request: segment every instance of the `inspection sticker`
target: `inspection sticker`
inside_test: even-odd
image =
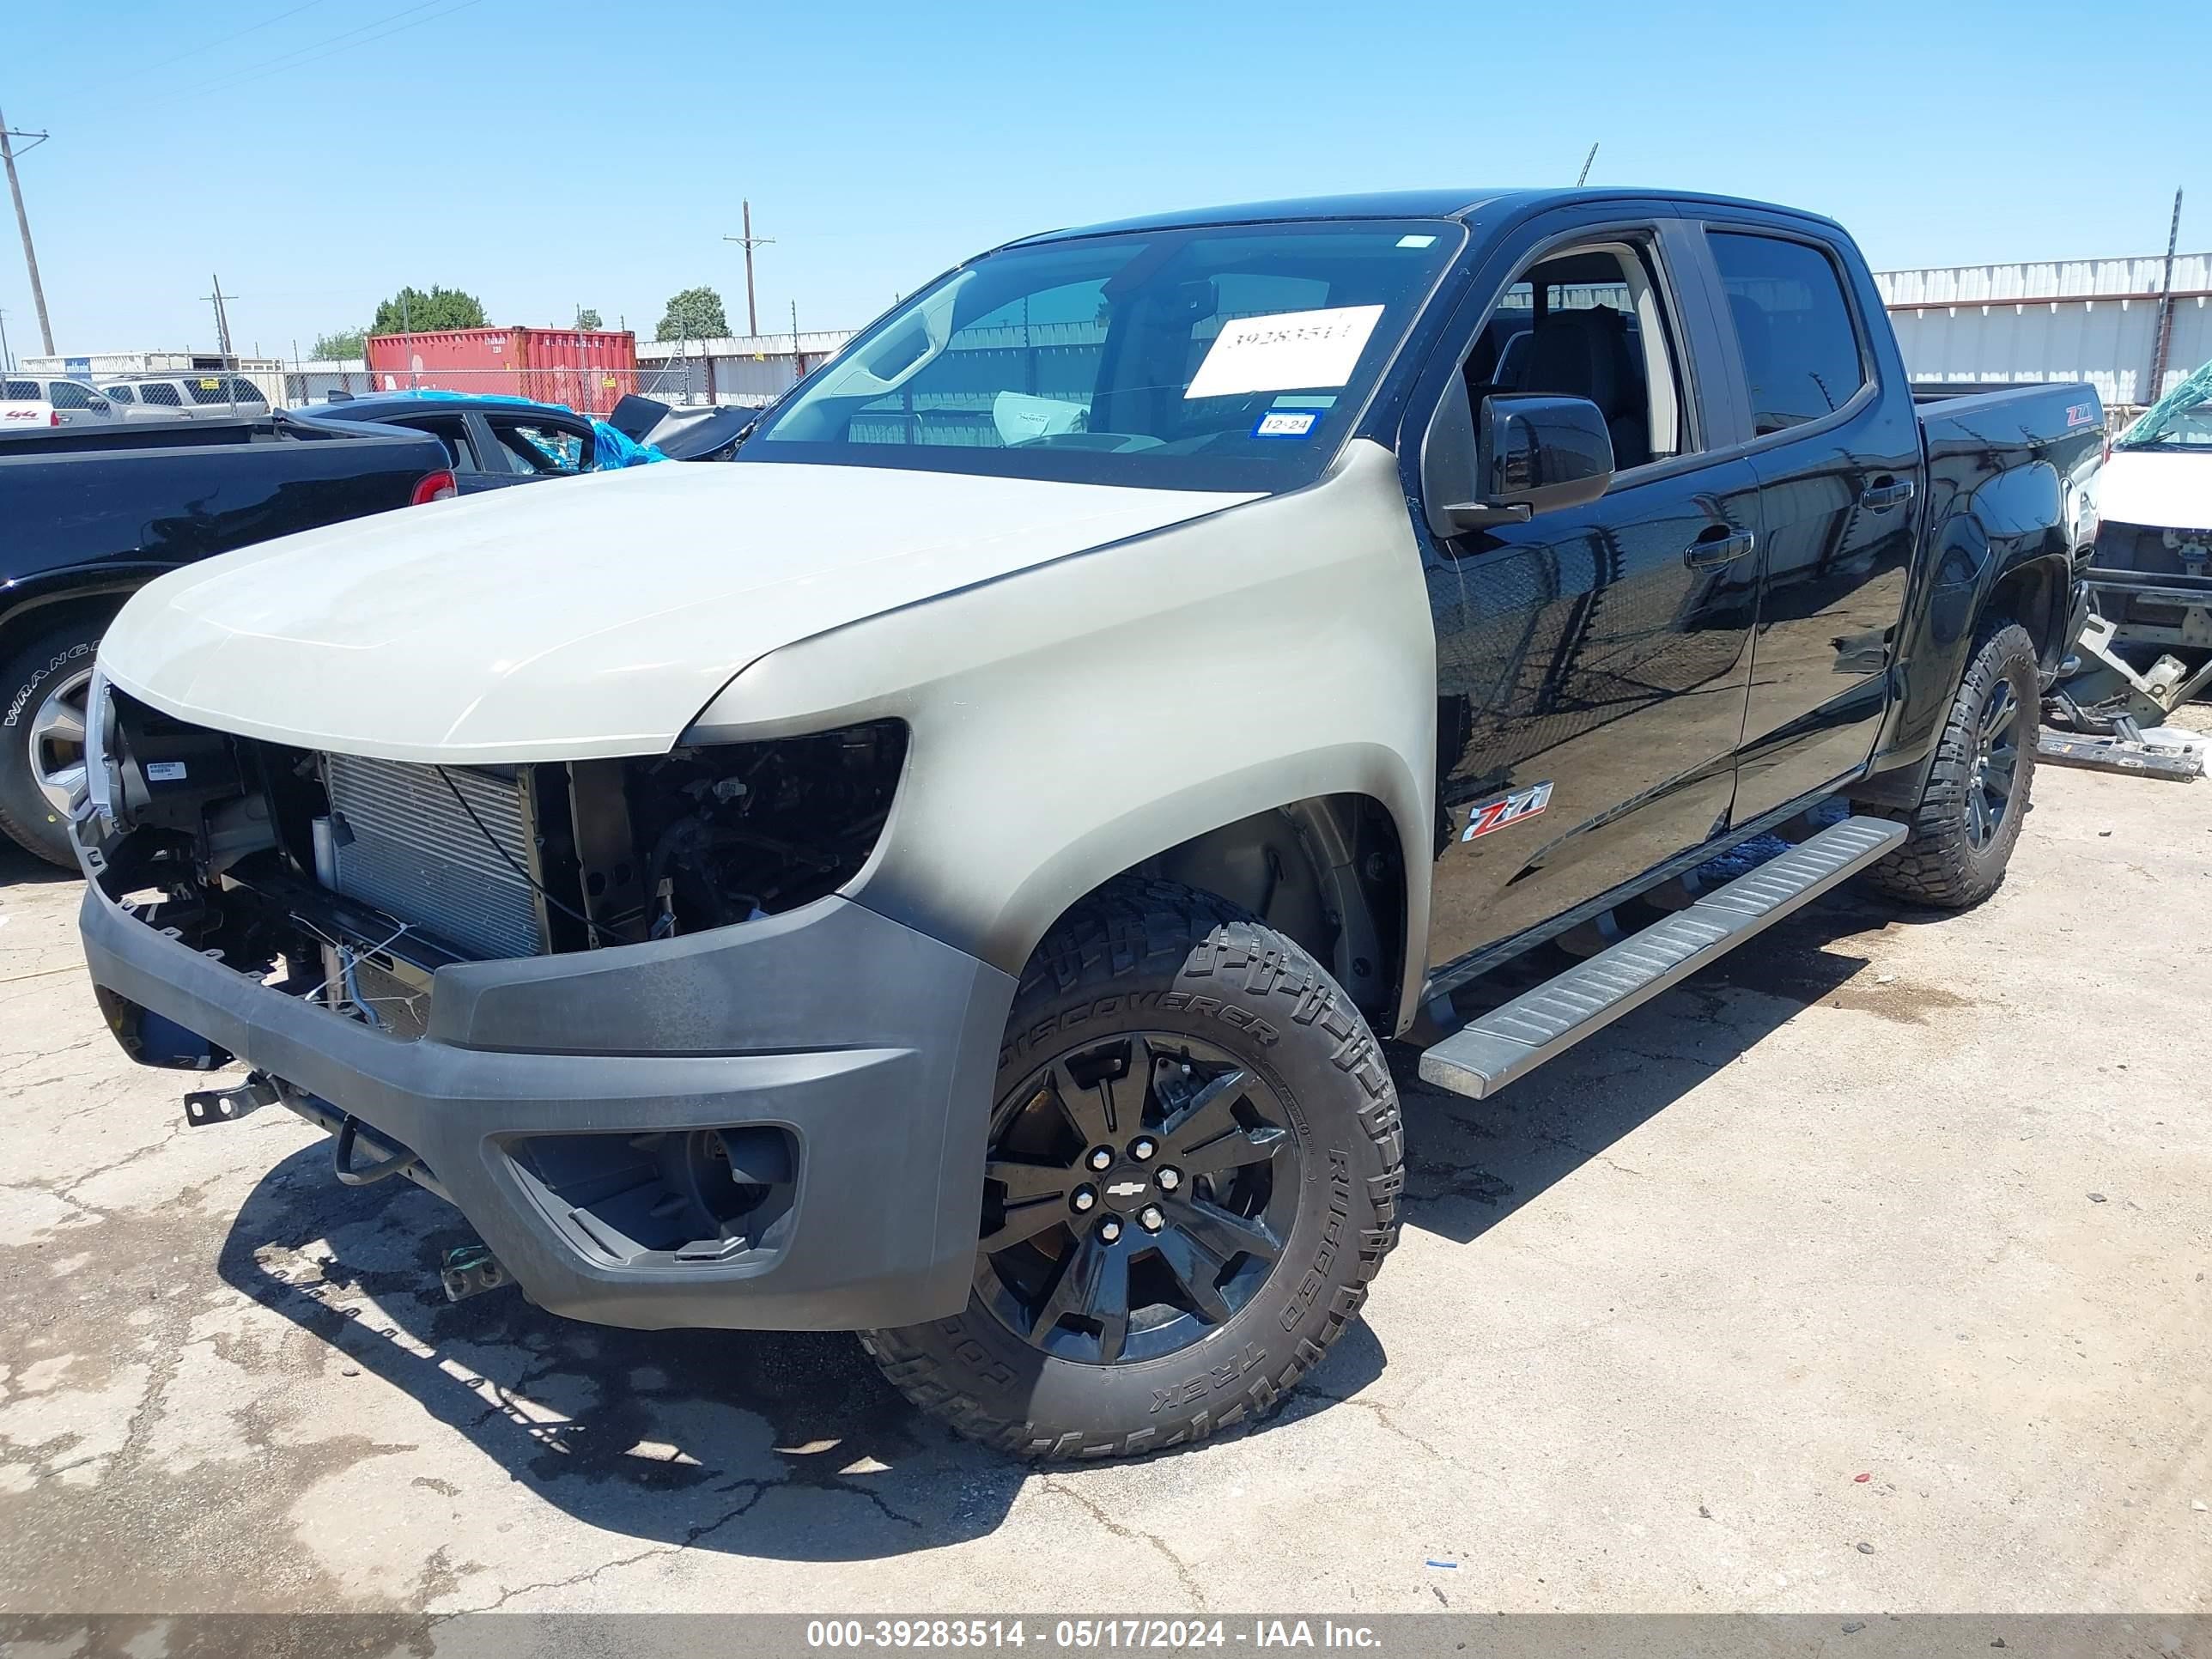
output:
[[[1303,439],[1310,435],[1320,416],[1320,411],[1310,410],[1276,409],[1262,414],[1250,434],[1255,439]]]
[[[1186,399],[1303,388],[1345,386],[1383,312],[1382,304],[1288,313],[1240,319],[1225,323],[1183,395]]]

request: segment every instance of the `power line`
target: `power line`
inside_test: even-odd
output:
[[[158,61],[138,70],[127,72],[122,79],[137,79],[185,59],[222,46],[324,3],[327,0],[306,0],[303,3],[261,21]]]
[[[183,102],[201,100],[214,93],[230,90],[273,74],[291,72],[340,52],[352,51],[411,28],[441,21],[482,1],[466,0],[424,18],[413,15],[443,3],[443,0],[419,0],[416,4],[252,65],[210,82],[198,84],[172,98],[143,106],[150,113]],[[382,25],[395,25],[370,34]],[[398,19],[414,17],[414,21],[400,22]]]

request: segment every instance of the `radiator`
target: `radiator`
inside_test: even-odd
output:
[[[531,832],[524,773],[475,769],[403,763],[332,753],[323,757],[335,831],[336,890],[483,958],[501,959],[540,954],[544,945],[536,894],[521,872],[531,868]],[[454,798],[457,788],[475,817]]]

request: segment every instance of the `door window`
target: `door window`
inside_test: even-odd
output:
[[[1868,379],[1850,308],[1834,264],[1822,251],[1808,244],[1760,234],[1714,232],[1708,234],[1748,383],[1754,435],[1765,435],[1826,417],[1848,402]]]
[[[1606,417],[1619,472],[1678,456],[1692,450],[1680,374],[1649,246],[1621,240],[1547,252],[1510,283],[1470,349],[1463,371],[1479,416],[1482,399],[1502,392],[1581,397],[1596,404]]]
[[[140,389],[141,402],[144,405],[171,408],[181,408],[182,399],[175,384],[162,382],[149,382],[143,385]]]
[[[473,474],[487,470],[480,465],[468,434],[465,421],[458,416],[402,422],[439,439],[446,447],[451,469],[458,474]]]
[[[586,436],[570,429],[543,422],[519,422],[491,416],[489,422],[507,453],[510,471],[527,476],[562,476],[589,470],[592,461],[592,445]]]
[[[106,389],[105,395],[117,404],[131,404],[137,401],[132,386],[126,384],[119,384]]]
[[[91,410],[94,400],[89,389],[71,381],[58,380],[49,383],[49,401],[57,410]]]
[[[258,389],[249,381],[236,376],[201,376],[185,382],[194,401],[201,404],[259,404],[265,401]]]

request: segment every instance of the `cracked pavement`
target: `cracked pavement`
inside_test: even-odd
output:
[[[0,1612],[388,1610],[434,1620],[475,1609],[972,1612],[1541,1610],[2212,1611],[2212,1087],[2204,1081],[2205,988],[2212,982],[2212,790],[2045,768],[2011,882],[1978,913],[1939,920],[1845,890],[1488,1103],[1435,1093],[1396,1055],[1409,1132],[1407,1229],[1360,1322],[1272,1421],[1150,1462],[1036,1471],[976,1451],[907,1407],[847,1336],[607,1331],[551,1318],[507,1291],[447,1305],[434,1267],[468,1234],[452,1211],[404,1182],[337,1187],[322,1137],[282,1110],[186,1134],[179,1076],[132,1068],[103,1032],[76,954],[74,881],[0,856]]]

